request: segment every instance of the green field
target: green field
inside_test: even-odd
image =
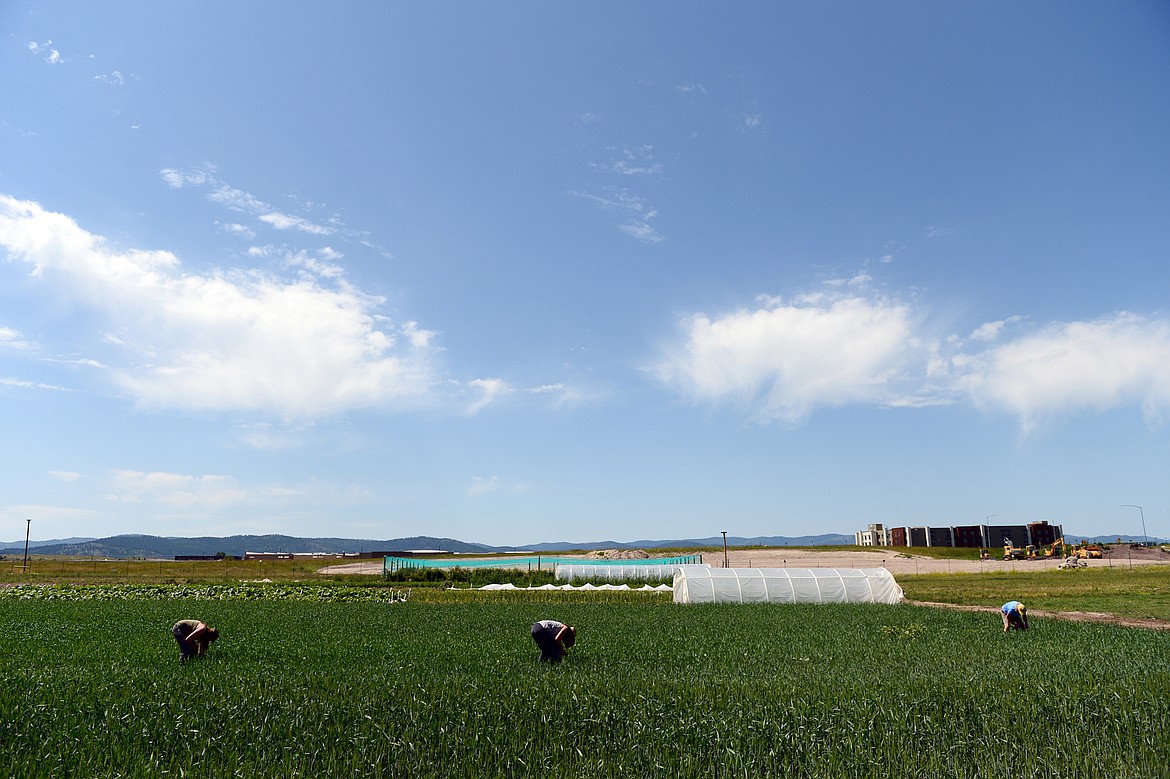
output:
[[[111,598],[107,587],[43,591],[35,598],[0,597],[0,776],[557,777],[1025,777],[1165,777],[1170,744],[1170,633],[1038,619],[1029,633],[1002,634],[998,615],[950,612],[909,606],[678,606],[654,596],[427,593],[427,602],[387,603],[388,588],[252,587],[199,590],[126,590]],[[528,632],[531,621],[556,617],[578,625],[581,641],[561,667],[539,665]],[[181,667],[168,627],[178,618],[198,616],[222,628],[223,637],[202,660]]]

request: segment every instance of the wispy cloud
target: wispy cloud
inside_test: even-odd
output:
[[[21,350],[28,350],[34,348],[34,344],[32,342],[25,340],[17,330],[4,326],[0,326],[0,348],[4,347]]]
[[[108,490],[105,496],[107,500],[125,503],[151,502],[178,509],[216,509],[247,502],[258,497],[257,493],[240,487],[231,477],[223,475],[191,475],[157,471],[115,470],[110,472]],[[265,489],[261,492],[266,497],[272,497],[272,490]]]
[[[653,146],[644,145],[636,148],[624,147],[617,149],[612,149],[616,156],[608,162],[595,165],[599,170],[624,176],[648,176],[660,174],[662,170],[661,164],[655,160]]]
[[[187,187],[210,188],[207,198],[234,211],[255,216],[258,221],[277,230],[293,230],[320,236],[331,235],[337,231],[336,225],[320,224],[300,216],[288,214],[243,190],[233,187],[218,180],[213,169],[200,169],[184,171],[167,168],[160,171],[160,176],[169,187],[176,189]]]
[[[67,392],[72,391],[67,388],[59,386],[37,382],[5,377],[0,377],[0,385],[14,387],[24,389],[52,391]]]
[[[499,399],[513,393],[514,389],[504,380],[497,378],[477,379],[468,382],[468,386],[476,396],[469,405],[467,409],[467,414],[475,414]]]
[[[469,496],[481,496],[499,492],[521,493],[528,491],[528,486],[521,482],[503,479],[497,475],[489,476],[473,476],[471,485],[468,490]]]
[[[125,77],[120,71],[115,70],[107,74],[99,74],[94,76],[94,80],[108,84],[122,86],[125,82]]]
[[[610,186],[603,189],[601,193],[574,191],[572,195],[589,201],[604,209],[622,212],[630,215],[626,222],[618,225],[618,229],[634,238],[647,243],[658,243],[664,239],[649,222],[657,215],[657,211],[648,207],[642,197],[625,188]]]
[[[37,203],[0,196],[0,243],[10,258],[30,264],[32,275],[53,288],[54,294],[71,297],[105,319],[104,333],[116,333],[116,358],[105,374],[145,407],[222,411],[250,411],[290,419],[315,418],[361,407],[400,408],[424,399],[433,388],[432,366],[436,353],[430,333],[411,321],[394,324],[381,310],[383,299],[366,294],[339,277],[326,286],[320,277],[287,279],[261,272],[188,272],[170,251],[118,250],[101,237],[85,231],[67,216],[45,210]]]
[[[599,190],[571,190],[569,194],[591,202],[603,209],[622,212],[630,215],[627,220],[617,225],[619,231],[641,242],[652,244],[661,242],[665,239],[649,221],[659,214],[656,209],[648,205],[644,197],[624,185],[628,180],[657,178],[663,171],[663,165],[657,160],[654,147],[648,144],[633,146],[628,145],[607,147],[606,152],[608,159],[590,164],[591,168],[612,182],[623,181],[622,185],[611,183],[604,184]]]

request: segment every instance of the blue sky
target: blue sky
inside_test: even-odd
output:
[[[177,536],[253,533],[384,538],[426,534],[486,543],[849,533],[870,523],[943,525],[1050,520],[1075,533],[1141,533],[1139,504],[1150,535],[1170,535],[1170,16],[1163,2],[623,3],[39,3],[13,0],[0,8],[0,539],[65,537],[141,533]]]

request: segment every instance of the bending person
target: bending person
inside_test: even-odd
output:
[[[574,645],[576,634],[575,628],[555,620],[542,620],[533,624],[531,631],[532,638],[539,647],[541,651],[539,658],[541,662],[547,661],[555,663],[560,662],[567,653],[568,649]]]
[[[1004,604],[1001,608],[1001,615],[1003,619],[1004,633],[1012,629],[1023,630],[1027,630],[1029,626],[1026,607],[1021,603],[1014,600]]]
[[[210,644],[218,639],[219,631],[201,621],[192,619],[187,619],[178,621],[172,628],[172,633],[180,648],[180,662],[184,662],[193,657],[202,656],[207,650]]]

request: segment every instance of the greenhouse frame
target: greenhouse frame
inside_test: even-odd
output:
[[[827,568],[713,568],[708,566],[680,565],[676,569],[673,585],[674,602],[681,604],[712,603],[868,603],[897,604],[903,599],[903,591],[886,568],[849,569]]]

